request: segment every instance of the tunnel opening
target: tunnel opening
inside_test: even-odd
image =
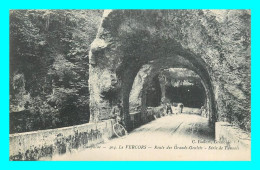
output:
[[[179,56],[175,56],[175,58],[169,58],[162,60],[153,60],[142,66],[139,70],[134,79],[132,87],[130,91],[128,103],[129,105],[130,125],[136,120],[140,125],[148,123],[150,121],[154,120],[154,117],[160,117],[165,115],[166,105],[175,106],[175,113],[177,108],[175,104],[182,103],[184,106],[183,113],[199,115],[206,118],[210,121],[210,117],[212,114],[211,102],[210,85],[205,81],[205,77],[203,77],[197,73],[195,68],[188,62]],[[134,123],[136,127],[137,123]]]
[[[183,103],[185,107],[197,108],[201,108],[204,104],[205,100],[205,94],[204,90],[197,86],[193,85],[188,85],[190,86],[184,86],[174,87],[170,86],[166,87],[166,90],[167,98],[169,98],[171,103]]]
[[[181,103],[186,107],[196,108],[200,108],[206,104],[206,95],[205,90],[198,75],[192,71],[187,69],[172,68],[167,70],[168,72],[168,81],[165,85],[165,97],[168,98],[170,103]]]
[[[91,46],[90,59],[98,59],[97,65],[90,65],[90,97],[91,117],[90,122],[94,122],[111,118],[109,113],[115,105],[101,95],[105,91],[110,91],[115,88],[118,92],[115,97],[121,102],[123,108],[124,120],[128,131],[148,123],[161,116],[168,116],[160,120],[165,120],[171,116],[164,115],[165,103],[183,103],[184,107],[206,108],[203,114],[199,115],[194,115],[180,114],[186,116],[179,119],[180,123],[176,122],[176,128],[188,133],[190,130],[195,128],[196,123],[203,126],[203,138],[215,133],[215,122],[220,121],[225,121],[228,115],[232,113],[246,97],[244,97],[240,90],[235,87],[239,77],[230,77],[229,72],[235,73],[233,65],[229,70],[229,65],[233,62],[229,56],[245,55],[239,51],[229,51],[223,42],[229,44],[234,42],[227,40],[225,36],[230,34],[218,34],[226,29],[211,19],[207,16],[204,17],[196,11],[154,11],[150,10],[146,11],[119,11],[109,11],[105,14],[98,34]],[[161,81],[166,80],[159,76],[161,70],[170,68],[185,68],[194,71],[199,77],[200,84],[162,86]],[[241,100],[235,102],[231,102],[234,92],[238,92]],[[174,128],[171,121],[166,121],[161,124],[165,125],[164,129]],[[153,83],[154,77],[159,77],[160,88]],[[112,80],[109,75],[114,75],[117,82],[116,88],[112,83]],[[186,130],[179,128],[182,121],[186,121]],[[203,118],[204,123],[195,122],[197,118]],[[232,116],[234,118],[243,119],[237,114]],[[97,54],[96,51],[100,51],[100,55]],[[174,80],[169,82],[174,84]],[[170,119],[174,121],[174,116]],[[207,30],[207,26],[211,27]],[[245,113],[244,117],[248,117]],[[159,127],[155,129],[163,129]],[[193,131],[189,134],[193,135]]]
[[[195,123],[198,129],[196,137],[212,140],[214,137],[214,128],[210,124],[210,115],[212,115],[211,108],[211,103],[209,88],[204,84],[206,83],[196,72],[182,64],[179,65],[179,62],[170,62],[171,60],[161,63],[158,59],[142,66],[136,75],[129,97],[129,114],[130,116],[129,123],[131,127],[129,132],[135,132],[137,128],[139,132],[141,127],[146,127],[145,123],[149,127],[154,126],[162,132],[159,133],[166,133],[174,131],[174,128],[186,131],[190,134],[189,130],[194,128],[192,124]],[[178,105],[176,108],[175,104],[180,104],[181,102],[184,106],[180,113]],[[172,112],[170,114],[167,110],[167,105],[171,107]],[[164,122],[161,126],[156,122]],[[184,124],[186,124],[182,127],[177,125]],[[178,64],[175,68],[173,63]],[[183,67],[177,67],[181,65]]]
[[[147,107],[161,107],[163,99],[173,91],[181,91],[190,90],[192,96],[196,95],[195,91],[204,91],[204,93],[196,92],[200,95],[198,102],[194,102],[190,97],[186,97],[186,101],[185,105],[198,108],[205,103],[208,110],[208,118],[213,126],[218,117],[214,91],[212,76],[209,64],[206,62],[201,53],[197,53],[190,47],[185,47],[184,41],[178,40],[177,36],[167,36],[161,33],[161,28],[145,19],[149,16],[144,13],[140,13],[140,18],[136,19],[131,16],[128,12],[123,15],[119,12],[113,12],[108,14],[111,18],[103,21],[102,28],[104,29],[92,44],[90,55],[90,59],[102,58],[108,62],[97,63],[97,65],[91,65],[90,70],[91,75],[90,79],[91,105],[91,122],[107,119],[111,118],[110,111],[114,106],[106,97],[99,95],[106,91],[110,91],[115,88],[118,93],[113,97],[118,99],[122,105],[125,119],[125,125],[134,127],[133,122],[135,120],[144,124],[148,121],[149,116],[147,112]],[[170,68],[186,68],[194,71],[199,77],[204,90],[198,87],[187,89],[187,87],[181,87],[177,90],[176,87],[169,88],[160,86],[160,90],[166,92],[159,94],[159,88],[157,83],[157,88],[151,87],[154,84],[152,80],[159,74],[161,69],[168,69]],[[183,101],[182,95],[175,94],[175,97],[169,97],[171,102]],[[112,85],[112,80],[108,75],[104,74],[104,70],[108,74],[115,74],[116,82],[117,86]],[[112,25],[106,25],[113,21],[117,21],[117,32]],[[102,56],[96,55],[95,51],[103,51]],[[99,79],[109,80],[104,82],[99,82]],[[95,106],[100,106],[101,111]]]

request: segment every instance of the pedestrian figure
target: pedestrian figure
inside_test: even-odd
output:
[[[117,105],[112,108],[110,115],[113,115],[111,116],[117,120],[115,121],[117,121],[125,127],[124,118],[123,109],[121,105],[121,103],[117,103]]]
[[[202,106],[201,109],[201,116],[208,118],[206,117],[208,117],[207,112],[206,106]]]
[[[181,103],[178,104],[178,105],[180,109],[180,113],[182,113],[184,105]]]
[[[171,106],[168,102],[166,105],[166,113],[168,114],[172,114],[173,113],[171,107]]]

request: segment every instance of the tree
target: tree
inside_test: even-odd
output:
[[[40,129],[44,129],[53,128],[83,123],[88,121],[89,112],[88,72],[88,53],[90,44],[94,39],[101,20],[102,10],[14,10],[10,12],[10,106],[11,104],[10,113],[14,113],[17,103],[22,103],[23,109],[28,110],[31,114],[25,115],[24,119],[30,119],[33,117],[40,117],[33,120],[41,126]],[[24,131],[37,130],[37,127],[32,127]],[[18,85],[20,80],[24,85]],[[49,124],[43,122],[53,122]]]

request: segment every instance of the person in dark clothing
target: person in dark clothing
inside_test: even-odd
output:
[[[182,113],[184,105],[181,103],[179,103],[180,111],[180,113]]]
[[[166,113],[168,114],[172,114],[173,113],[172,110],[171,106],[168,102],[166,105]]]
[[[117,120],[115,121],[117,121],[124,126],[125,126],[124,122],[124,118],[123,109],[120,103],[117,104],[117,105],[113,107],[110,114],[113,115],[111,116]]]

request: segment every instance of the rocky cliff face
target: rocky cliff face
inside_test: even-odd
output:
[[[103,20],[96,38],[91,47],[90,56],[90,76],[89,80],[91,121],[96,121],[109,118],[109,113],[112,106],[119,101],[122,102],[125,114],[129,115],[129,100],[130,92],[137,88],[142,89],[146,83],[136,83],[142,81],[148,77],[154,77],[161,69],[170,68],[187,68],[199,75],[205,88],[210,107],[210,119],[212,122],[226,120],[238,125],[243,129],[250,130],[251,126],[251,108],[250,104],[251,96],[250,68],[251,58],[251,16],[250,11],[244,10],[133,10],[116,10],[112,11],[104,11]],[[144,75],[140,71],[145,70],[146,64],[150,65],[152,70],[147,70]],[[135,100],[130,99],[130,103],[141,100]],[[148,84],[152,78],[145,80]],[[138,99],[142,96],[136,95]]]
[[[9,79],[10,119],[10,133],[15,133],[55,128],[68,126],[85,123],[89,122],[89,109],[88,74],[88,54],[90,46],[96,36],[97,31],[100,24],[103,12],[102,10],[9,10],[10,18],[10,74]]]

